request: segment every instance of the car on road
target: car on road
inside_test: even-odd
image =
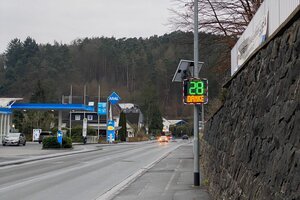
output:
[[[189,139],[188,135],[183,135],[182,138],[182,140],[188,140]]]
[[[155,140],[155,138],[152,134],[149,139],[151,140]]]
[[[21,143],[24,147],[26,144],[26,138],[24,134],[22,133],[9,133],[5,136],[4,137],[2,141],[2,145],[4,146],[9,145],[18,145],[18,147]]]
[[[160,136],[158,140],[160,142],[168,142],[169,141],[167,136]]]
[[[54,137],[54,133],[53,135],[52,131],[42,131],[39,136],[38,142],[41,143],[42,143],[43,139],[47,137]]]

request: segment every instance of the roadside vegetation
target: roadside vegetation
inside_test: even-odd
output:
[[[68,95],[70,86],[73,85],[73,95],[82,95],[83,86],[87,84],[88,96],[98,95],[98,85],[101,84],[101,97],[106,98],[112,91],[116,91],[122,98],[122,102],[129,102],[137,104],[141,108],[150,131],[156,134],[161,130],[161,122],[157,121],[159,115],[171,119],[183,119],[191,121],[192,106],[183,106],[181,90],[183,86],[179,83],[172,83],[172,79],[180,59],[193,60],[193,35],[191,31],[193,26],[193,0],[174,0],[176,7],[169,10],[174,14],[170,19],[170,24],[176,31],[160,36],[155,35],[148,38],[116,38],[101,37],[76,39],[71,44],[63,44],[56,42],[52,44],[38,44],[34,38],[29,37],[23,41],[17,38],[10,41],[4,54],[0,55],[0,92],[2,96],[13,97],[23,97],[25,101],[34,102],[60,103],[62,95]],[[209,79],[209,104],[205,106],[206,118],[217,110],[222,103],[223,96],[221,86],[230,75],[230,51],[239,36],[244,30],[263,1],[259,0],[214,1],[206,0],[199,0],[199,56],[199,60],[205,63],[200,73],[200,77]],[[42,112],[15,112],[14,122],[19,130],[30,135],[33,127],[49,130],[54,126],[55,116],[50,112]],[[77,140],[76,135],[75,131],[73,140]],[[125,139],[121,133],[121,140]]]
[[[0,56],[0,93],[5,96],[18,97],[23,97],[25,101],[37,102],[60,103],[62,95],[69,95],[70,84],[73,86],[73,95],[82,95],[83,85],[87,84],[87,95],[97,96],[99,83],[101,87],[101,96],[106,97],[114,90],[122,97],[122,101],[135,103],[139,105],[146,117],[152,115],[153,109],[158,108],[163,116],[171,118],[183,118],[189,114],[190,107],[182,105],[181,96],[181,83],[172,83],[172,79],[181,58],[193,60],[193,33],[177,31],[161,36],[153,36],[149,38],[123,38],[119,39],[102,37],[77,39],[68,45],[57,43],[53,44],[38,44],[33,38],[29,37],[23,41],[16,38],[9,43],[5,54]],[[227,71],[219,71],[218,61],[220,61],[220,52],[229,51],[224,44],[216,43],[215,39],[224,36],[215,36],[211,34],[199,33],[200,43],[200,60],[205,63],[200,76],[209,79],[211,99],[217,98],[222,82],[221,78]]]
[[[72,148],[72,139],[68,137],[63,137],[62,141],[62,145],[61,146],[59,142],[58,144],[57,137],[46,137],[48,138],[44,138],[42,142],[42,148],[45,149],[49,149],[66,148]]]

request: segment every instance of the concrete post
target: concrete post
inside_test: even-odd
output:
[[[3,134],[3,122],[4,114],[0,114],[0,138],[2,142]]]
[[[62,128],[62,112],[60,109],[58,112],[58,130],[60,130],[61,132]]]

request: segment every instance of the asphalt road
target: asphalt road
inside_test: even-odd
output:
[[[161,144],[155,142],[151,143],[146,143],[119,145],[104,146],[102,150],[86,153],[77,154],[56,158],[32,162],[24,164],[4,167],[0,167],[0,200],[15,200],[19,199],[26,200],[51,200],[71,199],[74,200],[108,199],[125,187],[129,183],[142,172],[150,168],[165,155],[172,151],[182,144],[179,142],[171,142],[167,144]]]

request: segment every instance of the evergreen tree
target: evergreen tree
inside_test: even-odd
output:
[[[158,105],[152,105],[151,108],[152,106],[149,125],[149,129],[150,133],[155,133],[155,135],[160,134],[163,128],[163,122],[160,110],[159,109]]]
[[[23,125],[24,116],[23,112],[18,110],[14,110],[13,113],[13,124],[14,124],[16,129],[17,129],[21,132],[23,132],[23,128],[24,124]]]
[[[0,93],[4,96],[19,96],[25,99],[31,99],[31,102],[60,102],[60,97],[68,92],[68,87],[72,84],[74,88],[82,88],[85,83],[101,83],[102,92],[107,94],[114,90],[119,91],[124,101],[131,102],[139,105],[145,117],[147,125],[154,105],[158,105],[161,112],[170,118],[181,118],[190,116],[191,108],[183,105],[181,99],[182,84],[172,83],[172,78],[180,59],[193,60],[193,33],[176,31],[162,36],[155,36],[148,38],[123,38],[119,39],[113,38],[91,38],[78,39],[70,45],[54,44],[39,45],[29,36],[23,43],[18,39],[11,40],[6,52],[1,58],[5,64],[0,72]],[[210,102],[217,98],[223,81],[224,74],[220,66],[230,66],[228,65],[220,65],[219,61],[230,61],[230,51],[221,43],[215,43],[216,39],[220,40],[223,36],[216,36],[211,34],[199,33],[201,38],[199,46],[201,54],[199,59],[205,63],[201,71],[201,77],[209,79],[210,87]],[[31,83],[37,76],[41,81],[36,85]],[[220,52],[228,52],[225,58],[220,56]],[[79,94],[79,90],[73,92]]]
[[[44,88],[43,89],[42,84],[40,80],[38,80],[37,83],[35,90],[31,97],[30,101],[34,103],[45,103],[46,101],[46,96]]]
[[[118,131],[119,140],[120,139],[122,141],[126,141],[127,133],[126,120],[126,116],[124,112],[121,112],[120,115],[119,126],[123,127]]]

